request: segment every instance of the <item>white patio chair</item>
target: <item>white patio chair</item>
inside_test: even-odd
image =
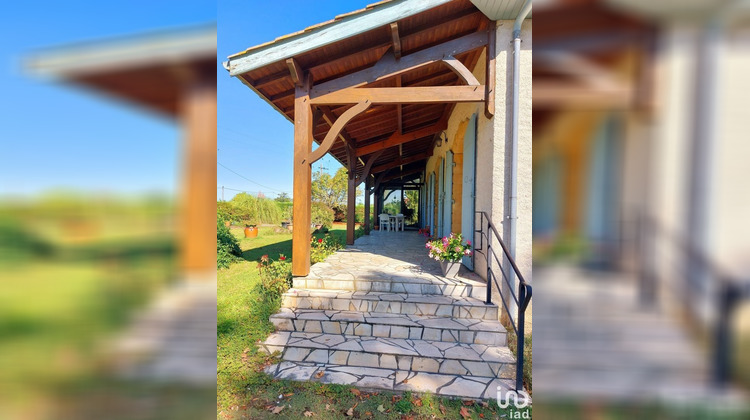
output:
[[[395,221],[396,220],[395,230],[398,231],[400,226],[400,230],[403,231],[405,230],[405,219],[403,214],[398,214],[397,213]]]
[[[385,213],[380,213],[379,218],[380,230],[382,231],[386,230],[390,231],[392,226],[391,223],[390,217],[389,215]]]

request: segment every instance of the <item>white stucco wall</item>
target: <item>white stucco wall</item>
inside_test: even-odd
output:
[[[476,209],[488,212],[506,244],[510,243],[509,229],[510,199],[512,93],[512,72],[513,46],[511,42],[513,21],[496,21],[496,54],[495,111],[493,119],[487,119],[484,113],[484,104],[458,104],[451,115],[446,132],[448,140],[434,150],[433,155],[427,162],[427,179],[432,171],[436,171],[439,162],[452,147],[457,132],[462,122],[469,119],[473,113],[477,114]],[[532,22],[527,18],[522,27],[520,94],[518,185],[516,248],[516,261],[526,279],[531,282],[532,246],[532,76]],[[483,53],[473,73],[480,83],[485,83],[485,54]],[[482,277],[486,277],[486,265],[479,255],[475,260],[475,272]],[[476,243],[480,240],[476,237],[472,240]]]

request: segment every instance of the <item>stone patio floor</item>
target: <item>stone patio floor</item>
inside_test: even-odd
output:
[[[354,244],[332,255],[326,261],[313,265],[309,276],[294,279],[294,287],[283,296],[282,310],[270,318],[278,329],[260,347],[267,352],[281,351],[283,362],[267,367],[266,372],[277,378],[353,385],[366,389],[430,392],[440,395],[480,399],[497,398],[498,392],[514,388],[515,359],[507,346],[506,330],[497,320],[498,306],[483,304],[487,286],[480,277],[462,267],[456,279],[442,277],[438,262],[427,257],[424,237],[414,232],[375,232],[360,238]]]

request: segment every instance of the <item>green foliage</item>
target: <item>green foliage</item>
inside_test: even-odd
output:
[[[237,260],[241,253],[239,243],[232,233],[229,228],[225,226],[225,219],[220,216],[217,216],[217,268],[228,268],[231,263]]]
[[[411,401],[411,393],[407,392],[404,396],[404,398],[400,400],[395,403],[394,408],[401,413],[410,413],[414,407],[413,403]]]
[[[270,302],[275,302],[279,300],[282,294],[292,287],[292,276],[291,265],[281,253],[278,260],[274,261],[266,254],[261,257],[258,266],[260,277],[259,290],[265,301]]]
[[[277,201],[276,203],[279,208],[281,215],[282,221],[292,221],[293,217],[293,203],[290,201],[281,202]]]
[[[321,238],[312,238],[311,243],[311,263],[323,262],[327,257],[343,247],[336,237],[332,236],[329,234],[325,234],[325,236]]]
[[[347,219],[347,205],[339,204],[338,204],[334,206],[333,205],[332,209],[334,213],[334,222],[345,222]]]
[[[277,202],[267,198],[258,198],[246,193],[239,193],[233,197],[229,202],[217,202],[217,213],[234,223],[254,225],[261,224],[277,224],[281,222],[282,218],[282,212]]]
[[[333,176],[325,172],[314,172],[312,182],[312,201],[324,203],[327,207],[332,208],[337,205],[341,205],[346,204],[348,183],[348,173],[346,169],[342,167]],[[357,197],[363,194],[363,190],[357,187],[356,194]]]
[[[333,210],[324,204],[320,202],[313,202],[311,206],[311,220],[312,224],[325,226],[329,228],[332,226],[334,219],[334,214]]]
[[[287,193],[283,192],[282,192],[274,199],[275,201],[284,203],[287,202],[291,203],[293,201],[292,200]]]

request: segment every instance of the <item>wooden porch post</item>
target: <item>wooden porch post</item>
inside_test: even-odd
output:
[[[350,170],[348,182],[347,205],[347,245],[353,245],[355,238],[354,227],[355,229],[356,201],[356,180],[354,170]]]
[[[310,77],[308,73],[302,82],[295,87],[294,156],[293,169],[294,173],[293,182],[293,229],[292,276],[308,276],[310,269],[311,180],[311,165],[309,158],[312,147],[313,131],[313,122],[311,105],[309,100],[310,82]]]
[[[216,127],[217,104],[215,83],[198,83],[187,91],[183,104],[182,117],[186,133],[183,160],[182,222],[186,228],[182,230],[182,246],[179,259],[182,273],[189,280],[207,281],[215,279],[216,265],[216,249],[214,245],[216,234],[216,201],[215,197],[217,140]]]
[[[370,178],[369,176],[365,179],[364,204],[365,202],[364,215],[364,230],[365,234],[369,235],[371,227],[370,220]]]

